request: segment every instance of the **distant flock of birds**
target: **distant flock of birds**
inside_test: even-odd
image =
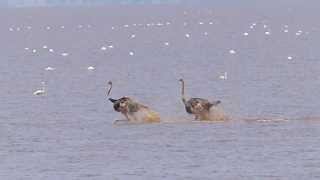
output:
[[[145,122],[160,122],[160,117],[158,113],[150,109],[149,107],[139,103],[129,97],[125,96],[119,99],[108,98],[113,104],[114,110],[121,113],[126,117],[126,121],[132,122],[136,122],[140,121]],[[190,98],[188,101],[185,97],[184,92],[184,80],[180,79],[182,87],[181,93],[182,97],[182,101],[185,107],[186,113],[194,115],[196,121],[197,120],[204,121],[213,119],[217,120],[225,120],[228,118],[226,116],[222,116],[218,118],[214,117],[214,119],[209,113],[216,108],[222,101],[209,101],[205,99],[201,98]],[[112,26],[111,29],[113,30],[121,28],[128,28],[131,26],[149,27],[156,26],[167,26],[171,25],[171,22],[160,22],[156,23],[139,24],[137,23],[131,25],[127,24],[121,25],[118,27]],[[41,82],[42,87],[33,92],[33,95],[40,96],[46,94],[46,82]],[[9,32],[26,30],[30,30],[33,28],[30,26],[26,26],[26,28],[22,27],[10,27]],[[249,25],[249,30],[242,33],[243,36],[249,36],[250,29],[255,29],[258,23],[255,22]],[[269,36],[272,34],[267,24],[261,23],[264,30],[264,35]],[[100,50],[103,51],[114,48],[114,44],[100,46]],[[224,72],[217,77],[222,80],[228,80],[228,72]],[[55,53],[55,50],[50,48],[46,44],[41,47],[51,53]],[[301,31],[303,30],[299,30],[295,32],[295,36],[299,36],[303,34],[307,35],[310,33]],[[75,26],[79,29],[86,28],[92,28],[92,25],[80,25]],[[289,26],[285,24],[282,28],[282,32],[287,33],[289,32]],[[39,50],[26,47],[25,50],[35,54]],[[56,68],[48,66],[44,69],[47,71],[54,71]],[[110,87],[108,91],[107,96],[109,96],[111,92],[112,87],[112,83],[111,81],[108,83]],[[190,39],[192,34],[186,32],[184,35],[185,38]],[[67,52],[61,52],[60,55],[64,57],[71,55]],[[233,55],[238,52],[234,49],[230,49],[229,54]],[[88,66],[87,70],[91,71],[95,70],[95,66]],[[49,26],[45,26],[45,30],[49,31],[54,28]],[[130,56],[134,56],[136,52],[132,51],[128,51]],[[131,40],[132,39],[136,38],[136,34],[132,34],[129,36]],[[169,46],[171,42],[163,42],[164,46]],[[292,60],[295,58],[292,56],[287,56],[287,60]],[[201,21],[200,20],[197,24],[201,25],[207,24]],[[210,20],[210,22],[206,23],[213,26],[214,22]],[[190,24],[184,21],[183,26],[187,26]],[[209,32],[204,32],[204,35],[207,36]],[[66,27],[62,25],[60,28],[65,29]],[[184,14],[188,14],[185,11]]]

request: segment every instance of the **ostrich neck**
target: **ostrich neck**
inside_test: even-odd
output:
[[[186,101],[184,91],[184,85],[185,87],[184,81],[181,81],[182,85],[181,92],[182,100],[185,104]]]
[[[108,97],[110,93],[112,88],[112,84],[110,84],[110,87],[107,93],[107,95]]]

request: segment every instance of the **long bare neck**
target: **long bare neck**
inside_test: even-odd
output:
[[[186,101],[185,96],[185,91],[184,93],[185,89],[184,91],[185,87],[185,85],[183,79],[181,82],[182,87],[181,85],[181,94],[182,100],[185,104]]]
[[[110,81],[109,86],[110,86],[108,92],[107,91],[107,95],[108,97],[111,92],[112,87],[112,83]]]

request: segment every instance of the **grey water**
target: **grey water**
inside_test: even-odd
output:
[[[303,10],[303,6],[257,10],[231,7],[217,8],[213,6],[201,7],[165,6],[120,6],[81,8],[48,8],[8,9],[0,12],[1,59],[0,78],[1,85],[0,92],[0,179],[10,179],[168,179],[320,179],[319,139],[320,117],[318,94],[320,88],[319,22],[317,18],[319,14],[315,9]],[[159,124],[113,125],[113,121],[124,118],[113,109],[106,96],[108,80],[113,80],[114,86],[111,96],[115,98],[130,96],[160,113],[163,122]],[[195,122],[187,115],[181,102],[179,78],[185,78],[187,97],[200,97],[222,101],[222,108],[232,119],[227,122],[203,123]],[[42,96],[33,95],[34,91],[41,88],[41,82],[45,82],[46,95]],[[227,79],[219,78],[227,71]],[[56,68],[52,71],[45,71],[47,67]],[[95,70],[87,70],[92,65]]]

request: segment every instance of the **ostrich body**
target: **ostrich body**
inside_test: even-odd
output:
[[[123,97],[119,99],[108,98],[113,103],[113,107],[115,111],[119,112],[125,116],[127,121],[132,122],[138,122],[149,123],[160,122],[160,118],[158,114],[154,111],[153,111],[148,107],[135,101],[131,98],[126,96]],[[110,93],[112,88],[112,83],[110,80],[109,83],[108,83],[110,87],[107,93],[108,97]]]
[[[206,99],[200,98],[191,98],[188,100],[186,100],[184,93],[184,80],[182,79],[178,80],[182,83],[182,88],[181,92],[182,96],[182,102],[184,103],[185,107],[187,113],[196,115],[195,116],[195,120],[210,120],[209,114],[210,112],[210,108],[214,106],[216,106],[222,102],[218,100],[219,101],[210,102]]]

